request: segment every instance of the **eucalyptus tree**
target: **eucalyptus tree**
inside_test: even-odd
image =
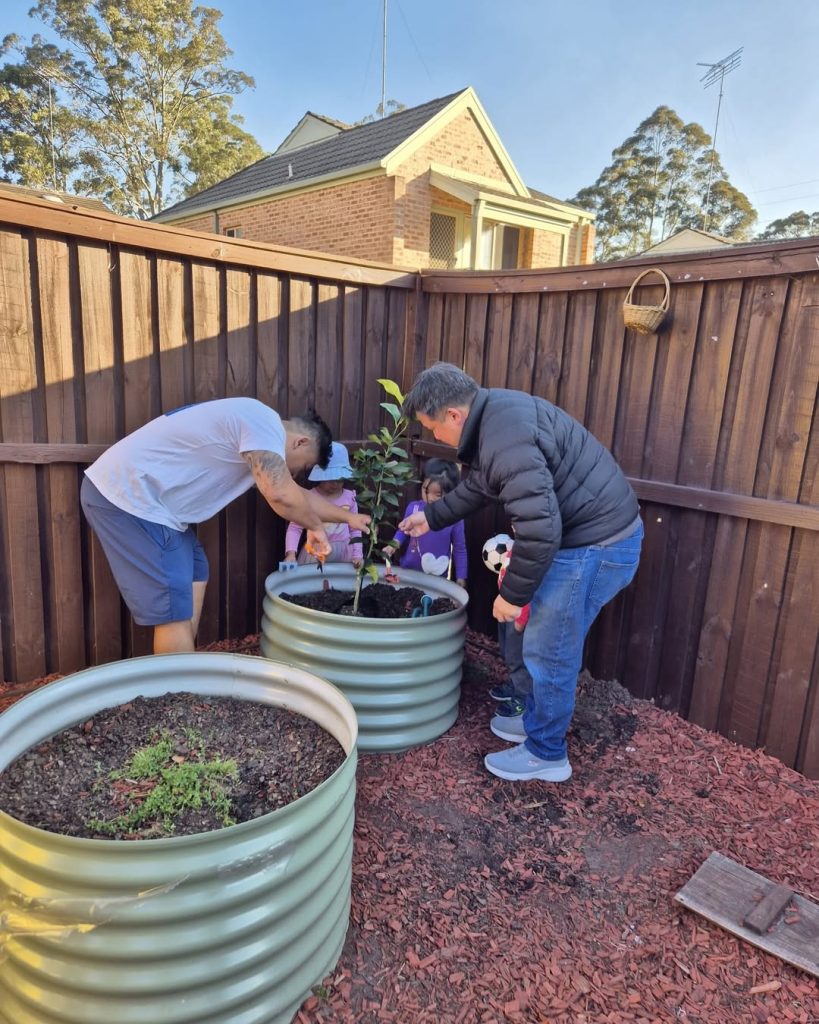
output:
[[[804,211],[797,211],[784,218],[774,220],[761,232],[757,236],[758,241],[770,241],[813,236],[819,235],[819,210],[809,214]]]
[[[255,83],[247,74],[227,67],[230,51],[217,26],[222,13],[212,8],[193,7],[193,0],[39,0],[30,13],[50,30],[51,40],[36,33],[29,43],[11,35],[1,44],[4,56],[15,52],[20,60],[0,66],[0,158],[5,177],[23,184],[47,185],[54,176],[58,187],[100,197],[119,213],[149,218],[170,203],[222,179],[263,155],[255,139],[242,128],[242,119],[231,111],[235,97]]]
[[[730,184],[717,154],[711,152],[711,138],[699,124],[686,124],[671,108],[662,105],[640,124],[634,133],[612,152],[612,163],[603,170],[594,185],[581,190],[572,201],[596,212],[597,254],[600,259],[614,259],[636,254],[683,227],[706,227],[709,231],[737,239],[743,239],[756,219],[756,213],[746,196]]]

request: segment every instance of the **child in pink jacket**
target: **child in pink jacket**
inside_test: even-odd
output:
[[[309,480],[316,482],[316,490],[331,503],[354,513],[358,511],[356,493],[353,489],[345,487],[345,481],[351,478],[353,473],[346,448],[338,442],[333,442],[329,461],[325,469],[315,466],[309,474]],[[325,560],[329,562],[351,562],[358,567],[363,559],[361,535],[357,533],[351,535],[350,528],[345,524],[323,523],[332,550]],[[285,538],[285,561],[303,564],[314,564],[317,560],[303,548],[299,551],[299,545],[304,529],[292,521],[288,526]]]

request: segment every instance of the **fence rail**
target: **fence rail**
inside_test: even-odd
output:
[[[819,418],[816,414],[819,361],[819,243],[809,240],[670,257],[660,264],[673,283],[670,316],[657,337],[625,332],[620,309],[629,284],[648,262],[503,273],[411,272],[142,223],[29,199],[0,199],[0,662],[5,680],[21,681],[147,651],[148,635],[125,615],[104,558],[79,513],[81,470],[106,446],[157,414],[184,403],[237,394],[257,395],[287,416],[314,405],[341,439],[363,438],[381,423],[379,376],[409,384],[418,370],[438,358],[455,362],[486,386],[512,387],[545,396],[585,423],[613,452],[636,488],[646,524],[645,554],[635,583],[602,613],[589,640],[586,663],[597,676],[618,678],[633,691],[747,745],[761,745],[805,773],[819,778]],[[263,578],[280,557],[284,527],[253,491],[199,528],[212,568],[199,639],[239,637],[259,629]],[[489,631],[496,578],[481,568],[479,551],[485,537],[507,526],[498,510],[488,509],[469,521],[471,624]],[[440,448],[418,437],[412,449],[419,460]],[[637,302],[656,302],[659,286],[641,287]]]

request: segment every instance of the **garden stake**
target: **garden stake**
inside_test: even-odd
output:
[[[421,605],[412,610],[411,618],[425,617],[429,617],[429,610],[433,600],[433,598],[429,595],[425,593],[421,599]]]

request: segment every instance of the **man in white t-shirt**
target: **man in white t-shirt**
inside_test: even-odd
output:
[[[306,527],[308,540],[315,551],[329,554],[330,546],[321,522],[343,522],[366,533],[369,517],[343,509],[297,484],[294,477],[327,463],[332,439],[327,425],[313,413],[283,421],[274,410],[254,398],[234,397],[187,406],[157,417],[110,447],[86,471],[80,494],[85,515],[101,543],[123,597],[137,624],[154,626],[154,653],[193,651],[208,575],[207,557],[191,526],[211,517],[254,484],[277,515]]]

